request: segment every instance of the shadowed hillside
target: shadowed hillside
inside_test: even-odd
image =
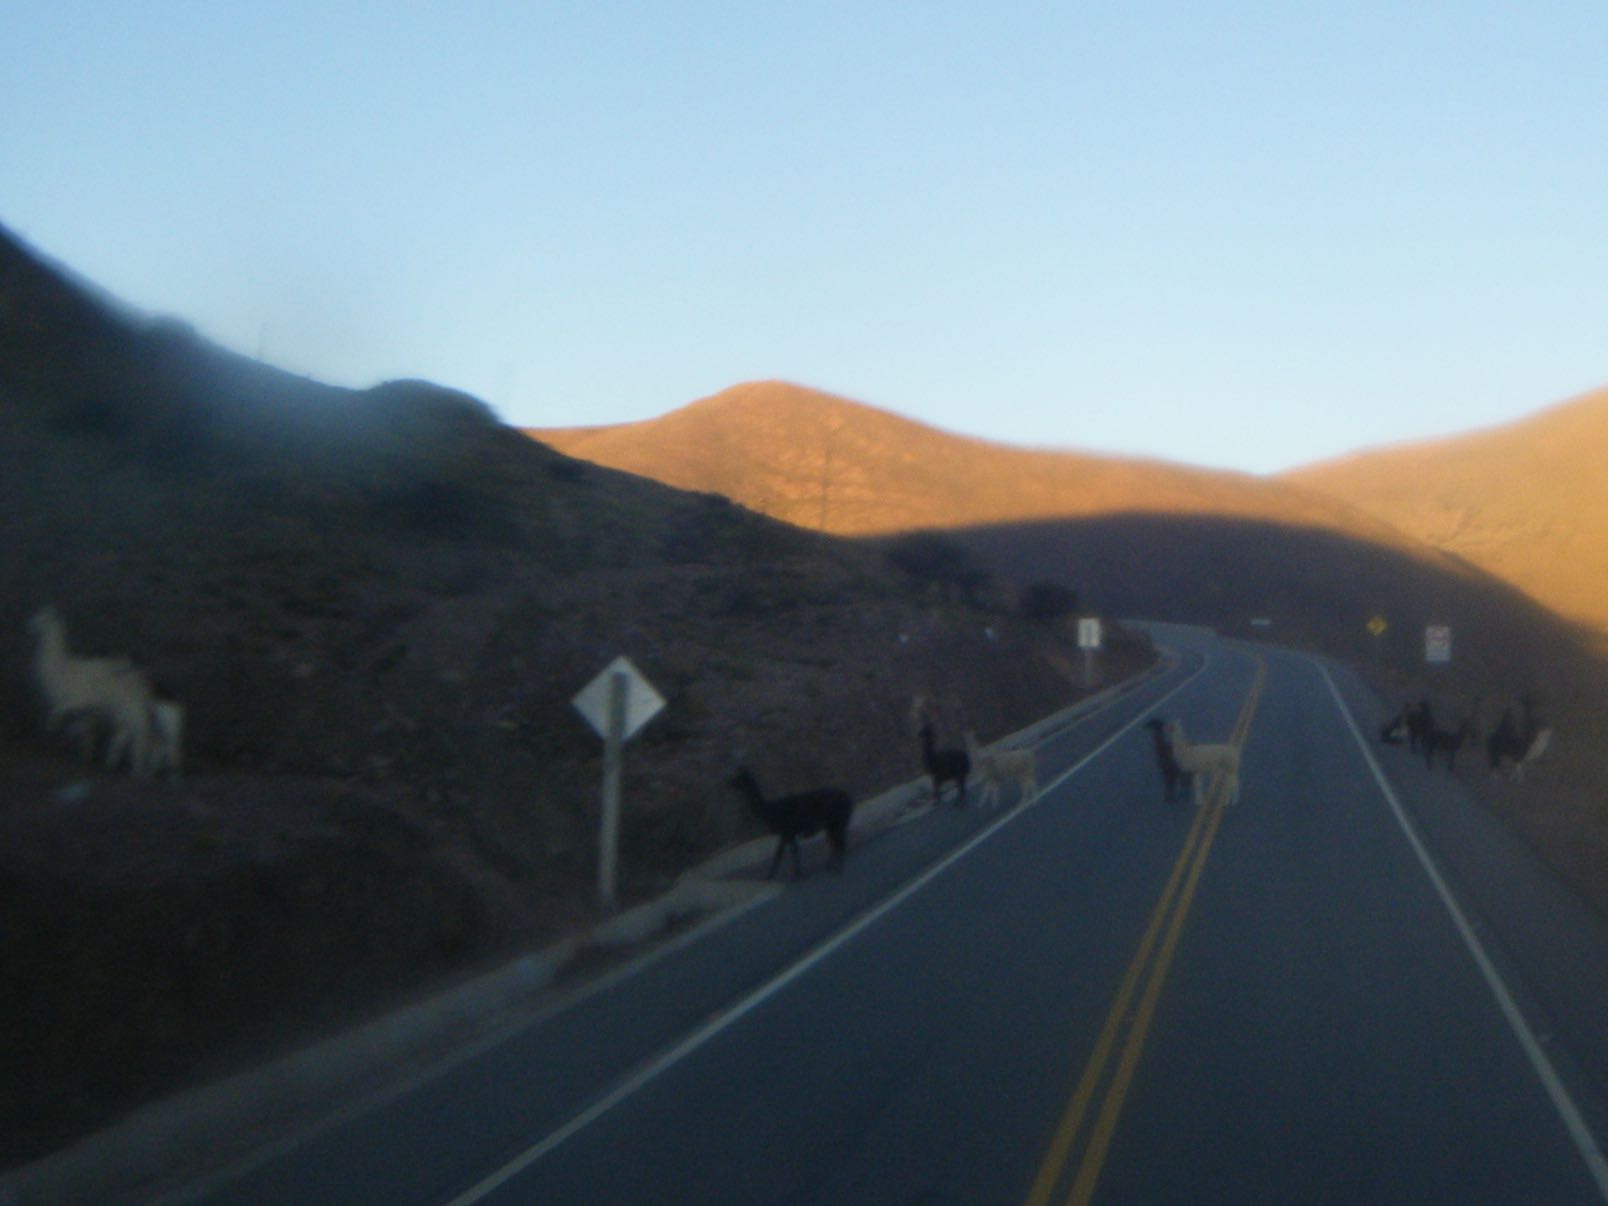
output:
[[[728,502],[573,460],[505,427],[476,399],[418,381],[347,391],[308,381],[215,348],[179,323],[146,318],[76,282],[0,230],[0,795],[0,1085],[0,1163],[34,1154],[155,1094],[219,1072],[597,920],[595,861],[601,744],[570,707],[571,696],[619,653],[629,653],[670,703],[630,747],[620,889],[627,904],[660,891],[691,862],[756,831],[724,784],[740,754],[775,791],[835,781],[863,796],[914,776],[920,765],[908,718],[913,694],[933,696],[950,731],[965,722],[990,740],[1078,696],[1064,631],[924,596],[868,549],[796,529]],[[75,653],[133,658],[188,714],[184,778],[144,781],[77,761],[70,741],[45,733],[27,620],[47,602],[61,609]],[[1147,664],[1149,649],[1130,641],[1114,674]]]
[[[1335,497],[1391,523],[1420,540],[1460,556],[1518,586],[1558,612],[1608,632],[1608,475],[1602,468],[1603,449],[1608,448],[1608,389],[1591,393],[1498,428],[1442,439],[1369,451],[1292,471],[1282,479]]]
[[[1382,547],[1327,529],[1217,516],[1161,516],[1130,513],[1032,524],[987,526],[949,533],[993,573],[1022,581],[1041,577],[1063,581],[1098,611],[1212,625],[1229,634],[1319,649],[1405,675],[1423,675],[1423,628],[1432,623],[1454,628],[1459,688],[1492,701],[1552,685],[1551,667],[1559,658],[1588,660],[1587,637],[1515,588],[1448,555]],[[1377,640],[1366,628],[1374,616],[1387,617],[1388,628]],[[1434,672],[1448,683],[1455,676]]]

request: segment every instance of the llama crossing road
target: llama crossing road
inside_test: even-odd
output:
[[[370,1110],[355,1113],[193,1194],[206,1202],[630,1203],[1493,1202],[1608,1202],[1603,1150],[1608,1048],[1598,1003],[1608,997],[1608,932],[1443,773],[1365,739],[1388,709],[1341,668],[1278,649],[1217,641],[1203,631],[1157,626],[1158,637],[1186,654],[1177,669],[1048,739],[1040,748],[1041,799],[1009,813],[941,808],[851,849],[843,875],[819,874],[727,917]],[[1146,718],[1181,719],[1190,739],[1242,745],[1242,787],[1236,804],[1165,802]]]

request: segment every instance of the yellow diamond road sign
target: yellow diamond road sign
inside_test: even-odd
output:
[[[1368,622],[1366,627],[1368,632],[1375,637],[1381,636],[1388,626],[1386,621],[1382,616],[1376,615]]]

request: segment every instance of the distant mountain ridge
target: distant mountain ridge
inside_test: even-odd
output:
[[[1601,462],[1608,445],[1608,388],[1584,394],[1509,424],[1446,438],[1369,450],[1290,471],[1281,480],[1329,495],[1392,523],[1415,538],[1460,557],[1516,585],[1564,616],[1608,631],[1608,477]]]
[[[528,434],[567,454],[688,489],[716,492],[790,523],[842,535],[867,536],[930,528],[949,529],[1094,516],[1121,512],[1228,516],[1330,528],[1392,547],[1406,543],[1391,525],[1313,492],[1273,480],[1155,460],[1014,447],[949,433],[871,406],[782,381],[743,383],[652,420],[604,427],[526,430]]]

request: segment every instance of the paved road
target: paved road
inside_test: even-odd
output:
[[[1348,709],[1367,735],[1383,707],[1342,669],[1274,649],[1220,643],[1191,629],[1157,630],[1189,655],[1175,672],[1041,747],[1042,801],[1006,815],[943,809],[852,850],[844,876],[811,877],[380,1107],[206,1189],[205,1202],[631,1203],[1448,1202],[1603,1203],[1608,1193],[1600,1152],[1608,1093],[1608,932],[1441,773],[1353,735]],[[1244,790],[1233,808],[1164,803],[1143,718],[1179,716],[1195,740],[1244,740]]]

